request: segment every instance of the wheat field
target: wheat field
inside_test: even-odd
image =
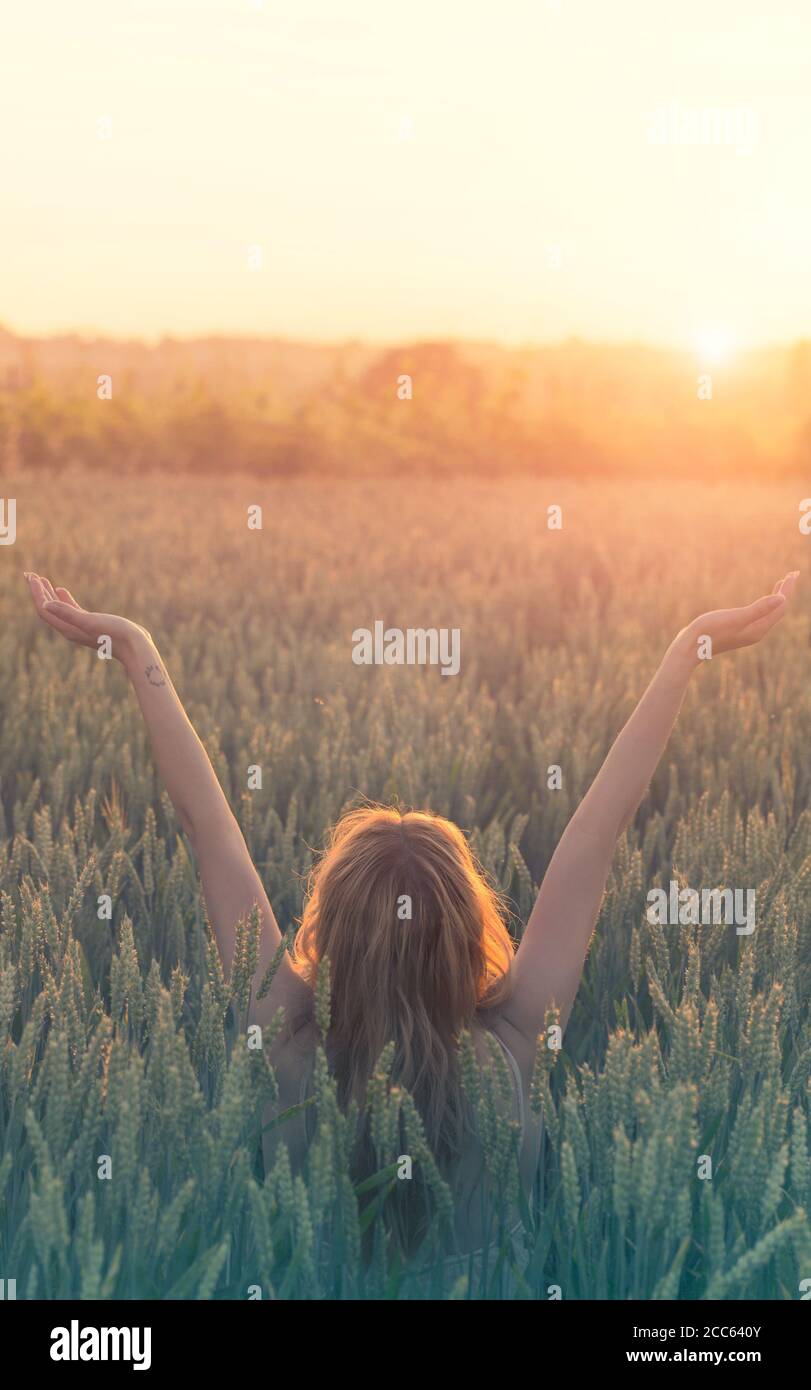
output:
[[[0,1268],[25,1298],[257,1298],[798,1299],[811,1271],[809,1119],[811,927],[811,606],[796,486],[460,479],[377,481],[119,478],[70,472],[24,475],[4,489],[17,500],[17,541],[0,549]],[[316,1133],[305,1173],[292,1174],[284,1149],[267,1175],[258,1158],[261,1117],[275,1080],[262,1055],[248,1054],[239,1025],[246,978],[223,979],[189,851],[156,776],[136,704],[119,667],[66,644],[37,623],[21,573],[31,568],[70,588],[86,607],[125,614],[151,630],[237,814],[283,931],[301,914],[307,872],[331,822],[361,797],[430,809],[458,821],[513,909],[517,937],[561,831],[676,630],[700,611],[753,600],[791,567],[802,571],[795,607],[767,644],[706,663],[688,693],[676,731],[634,824],[620,842],[563,1051],[539,1048],[532,1095],[546,1125],[541,1170],[516,1248],[505,1237],[506,1208],[515,1183],[512,1129],[494,1120],[499,1078],[465,1073],[496,1188],[489,1259],[465,1272],[441,1262],[439,1228],[449,1200],[407,1098],[389,1091],[385,1056],[368,1094],[381,1171],[368,1191],[356,1192],[349,1174],[352,1120],[341,1114],[326,1067],[317,1072]],[[645,914],[647,892],[669,882],[755,888],[758,926],[748,938],[725,927],[652,927]],[[387,1240],[379,1208],[393,1182],[400,1117],[436,1200],[437,1230],[418,1257],[403,1263]],[[460,628],[462,669],[355,667],[350,634],[374,623]],[[549,505],[563,507],[563,529],[547,529]],[[99,894],[113,899],[112,922],[97,917]],[[262,530],[247,529],[247,508],[262,506]],[[248,790],[248,767],[260,765],[263,789]],[[548,789],[548,766],[561,766],[562,788]]]

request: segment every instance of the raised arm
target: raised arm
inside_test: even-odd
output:
[[[597,917],[617,839],[634,816],[667,743],[693,670],[700,664],[699,643],[708,652],[706,638],[710,638],[712,655],[759,642],[783,615],[798,575],[794,572],[775,585],[773,593],[748,606],[704,614],[679,633],[670,646],[656,674],[614,744],[598,774],[567,827],[550,862],[514,962],[513,992],[503,1012],[504,1019],[526,1039],[534,1039],[542,1028],[548,1007],[557,1006],[565,1027],[580,981],[585,955]]]
[[[140,626],[116,615],[83,611],[65,588],[54,589],[48,580],[36,575],[27,576],[32,595],[41,619],[70,640],[98,651],[98,638],[109,637],[113,655],[122,663],[132,684],[145,720],[158,769],[198,862],[207,906],[226,974],[230,973],[234,955],[236,923],[257,905],[262,925],[256,988],[280,944],[281,935],[259,875],[252,862],[241,831],[202,744],[188,718],[150,634]],[[252,1019],[260,1023],[267,1021],[281,1004],[290,1016],[305,1004],[308,991],[285,956],[265,1000],[253,1004]]]

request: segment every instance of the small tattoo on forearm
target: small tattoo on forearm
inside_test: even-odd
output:
[[[145,675],[148,682],[154,686],[166,686],[166,681],[162,672],[161,667],[157,664],[149,664],[145,670]]]

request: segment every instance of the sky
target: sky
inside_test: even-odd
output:
[[[811,187],[809,176],[811,6],[795,0],[356,0],[43,0],[4,7],[0,21],[0,325],[19,333],[73,332],[150,338],[218,333],[383,342],[462,336],[521,345],[579,337],[726,349],[807,337],[811,320]]]

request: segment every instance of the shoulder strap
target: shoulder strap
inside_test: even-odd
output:
[[[525,1134],[525,1116],[523,1086],[520,1070],[516,1061],[510,1049],[498,1033],[494,1033],[501,1047],[513,1077],[522,1142]]]

